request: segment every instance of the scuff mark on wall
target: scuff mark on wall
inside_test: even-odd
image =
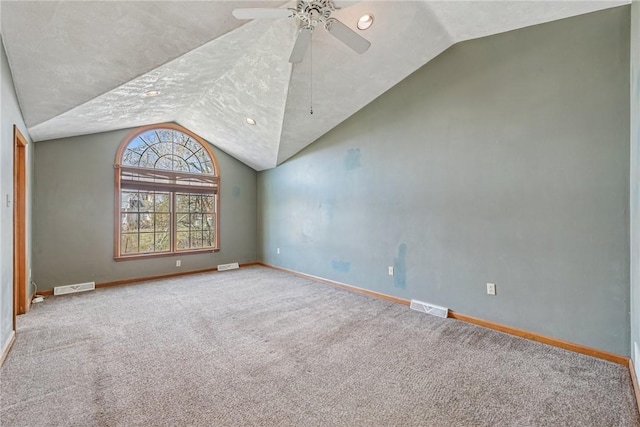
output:
[[[312,237],[313,234],[315,229],[315,225],[313,221],[311,220],[307,220],[303,222],[302,230],[302,234],[307,237]]]
[[[336,271],[348,273],[350,269],[350,262],[348,261],[344,261],[332,260],[332,268]]]
[[[406,264],[407,246],[404,242],[398,246],[398,256],[394,260],[394,287],[404,289],[406,288]]]
[[[335,203],[336,203],[334,199],[328,199],[320,204],[320,209],[324,225],[325,224],[329,224],[333,223],[335,210]]]
[[[359,147],[354,149],[349,149],[344,161],[346,171],[347,170],[352,170],[356,169],[360,167],[360,151]]]

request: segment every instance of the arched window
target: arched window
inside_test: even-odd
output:
[[[115,259],[135,258],[145,256],[218,250],[218,236],[219,188],[220,178],[216,160],[208,143],[190,131],[175,124],[163,124],[143,127],[129,134],[120,145],[116,155],[115,170],[116,190]]]

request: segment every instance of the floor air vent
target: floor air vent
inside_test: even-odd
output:
[[[95,282],[89,282],[85,283],[54,287],[54,295],[61,295],[81,292],[93,290],[95,289]]]
[[[448,317],[448,308],[446,308],[412,299],[410,304],[410,308],[414,310],[437,316],[437,317],[446,318]]]
[[[237,269],[239,268],[239,264],[237,263],[230,263],[228,264],[222,264],[217,266],[217,270],[220,271],[224,271],[233,269]]]

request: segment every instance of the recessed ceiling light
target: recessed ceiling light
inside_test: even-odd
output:
[[[256,125],[256,121],[254,119],[247,117],[245,119],[247,124],[252,125]]]
[[[369,14],[362,15],[358,20],[357,24],[357,28],[361,30],[365,30],[369,28],[372,24],[374,19],[374,17],[372,14],[368,13]]]
[[[158,90],[150,90],[146,92],[145,91],[145,96],[148,97],[153,97],[158,95],[162,92]]]

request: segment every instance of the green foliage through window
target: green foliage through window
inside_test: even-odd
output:
[[[170,128],[159,128],[145,131],[128,140],[116,167],[120,169],[119,218],[119,251],[116,256],[126,256],[210,249],[216,249],[217,225],[218,181],[211,152],[196,138],[178,130]],[[148,172],[151,168],[159,172]]]

